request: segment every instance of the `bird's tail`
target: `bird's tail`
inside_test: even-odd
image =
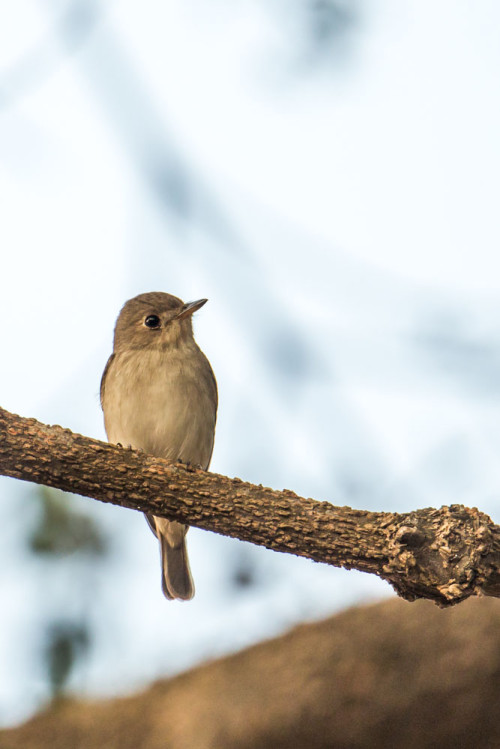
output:
[[[167,599],[190,600],[194,595],[194,585],[191,574],[188,557],[185,537],[188,527],[175,521],[169,521],[164,518],[149,516],[148,521],[158,538],[160,543],[162,570],[162,590]]]
[[[166,536],[161,535],[160,538],[162,562],[162,589],[165,596],[170,599],[190,600],[194,595],[194,585],[190,569],[185,538],[183,538],[178,545],[173,546]]]

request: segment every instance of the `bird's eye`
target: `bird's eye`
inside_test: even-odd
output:
[[[149,315],[145,318],[144,322],[145,326],[151,329],[156,329],[160,327],[161,323],[160,318],[156,315]]]

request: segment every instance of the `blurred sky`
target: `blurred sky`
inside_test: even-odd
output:
[[[134,2],[22,0],[0,6],[0,211],[2,350],[1,407],[105,439],[98,397],[100,376],[111,349],[114,320],[124,300],[143,291],[164,290],[187,299],[210,298],[195,320],[196,337],[212,363],[219,383],[220,408],[212,470],[321,499],[368,509],[401,511],[455,502],[478,506],[498,520],[500,425],[500,257],[499,253],[500,9],[494,2],[387,0],[338,4],[273,0]],[[38,655],[41,631],[54,612],[90,622],[93,646],[70,682],[75,692],[93,695],[124,693],[162,676],[359,601],[391,593],[387,585],[369,576],[326,567],[193,530],[188,539],[197,594],[192,604],[167,603],[161,595],[158,549],[141,515],[76,497],[77,506],[100,521],[113,552],[97,567],[77,559],[57,566],[26,554],[26,528],[34,519],[29,485],[2,478],[0,541],[2,608],[0,639],[0,723],[21,720],[49,697]],[[251,584],[242,587],[234,581],[249,570]]]

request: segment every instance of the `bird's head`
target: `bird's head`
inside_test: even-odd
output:
[[[175,348],[193,339],[191,315],[206,303],[207,299],[201,299],[194,302],[183,303],[181,299],[163,292],[148,292],[132,298],[125,303],[117,319],[114,334],[114,351],[148,348]]]

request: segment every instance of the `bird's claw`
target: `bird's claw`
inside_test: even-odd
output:
[[[202,470],[203,470],[201,465],[199,464],[192,463],[188,461],[184,461],[179,459],[175,462],[180,465],[184,468],[189,472],[196,472]]]

